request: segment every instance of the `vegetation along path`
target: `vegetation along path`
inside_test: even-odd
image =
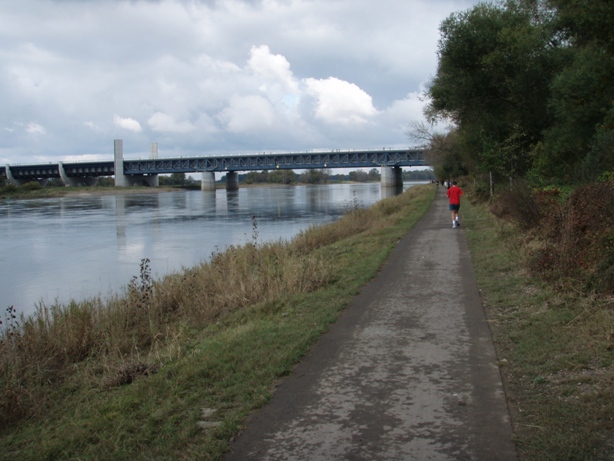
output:
[[[430,459],[517,460],[509,415],[490,333],[482,307],[463,230],[450,228],[444,192],[440,190],[428,213],[397,245],[379,275],[366,286],[291,376],[280,383],[271,403],[252,417],[243,433],[237,438],[225,460],[313,460],[352,459],[421,460]]]

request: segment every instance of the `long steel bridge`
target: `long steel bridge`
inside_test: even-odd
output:
[[[371,168],[376,167],[397,169],[397,176],[401,167],[428,166],[421,149],[402,149],[386,148],[378,150],[335,150],[327,152],[269,153],[174,158],[124,159],[121,140],[115,140],[115,159],[110,161],[60,162],[55,163],[7,165],[0,169],[0,177],[4,177],[17,184],[33,181],[43,181],[59,177],[66,185],[94,182],[98,177],[116,176],[116,185],[135,184],[156,177],[160,174],[179,173],[204,173],[219,173],[233,174],[242,171],[285,169]],[[126,183],[118,183],[118,175],[126,179]]]

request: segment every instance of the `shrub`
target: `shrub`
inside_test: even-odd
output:
[[[43,188],[40,183],[39,183],[35,181],[31,181],[33,182],[28,182],[21,186],[24,190],[29,191],[34,191],[39,190]]]
[[[14,184],[8,184],[3,187],[2,188],[2,193],[14,193],[18,191],[18,187]]]
[[[514,188],[503,192],[494,200],[491,206],[491,212],[499,218],[513,222],[525,231],[534,228],[540,221],[543,213],[548,206],[544,200],[547,196],[542,194],[538,196],[525,183],[517,183]]]
[[[611,212],[614,208],[614,181],[579,186],[563,198],[560,189],[533,190],[523,184],[516,185],[514,189],[505,191],[497,196],[491,205],[491,212],[500,218],[512,223],[525,233],[528,246],[528,266],[531,272],[559,285],[568,287],[572,283],[574,289],[593,291],[604,293],[614,293],[614,216]]]

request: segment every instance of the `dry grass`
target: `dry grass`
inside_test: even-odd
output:
[[[139,276],[134,277],[123,293],[107,300],[97,299],[66,305],[38,306],[35,314],[27,318],[16,315],[10,307],[0,339],[0,429],[22,419],[43,414],[54,386],[80,380],[79,386],[107,386],[113,383],[122,383],[144,373],[152,372],[164,363],[181,357],[186,328],[194,330],[214,323],[235,311],[257,303],[273,302],[300,293],[311,292],[331,282],[334,277],[330,262],[317,249],[364,231],[373,231],[399,219],[400,201],[418,193],[410,191],[402,198],[387,199],[368,209],[356,206],[341,219],[324,227],[315,227],[301,233],[291,242],[258,243],[254,241],[241,246],[232,246],[225,251],[213,255],[210,262],[155,280],[151,276],[148,260],[142,260]]]
[[[465,211],[465,224],[482,298],[494,338],[514,428],[514,434],[522,460],[601,460],[614,458],[614,354],[614,300],[611,296],[583,290],[583,285],[569,280],[564,283],[558,277],[556,283],[545,282],[532,271],[527,269],[534,254],[536,241],[514,225],[498,221],[481,207],[468,205]],[[558,216],[545,214],[543,219],[557,220]],[[607,248],[597,247],[597,251],[606,252]]]

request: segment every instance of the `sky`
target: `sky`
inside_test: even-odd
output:
[[[411,122],[423,120],[424,89],[436,71],[440,22],[452,13],[472,8],[476,0],[4,0],[0,1],[0,165],[10,164],[112,159],[114,139],[122,139],[125,158],[149,157],[151,143],[157,143],[159,158],[275,152],[296,152],[318,150],[393,148],[413,146],[406,133]]]

